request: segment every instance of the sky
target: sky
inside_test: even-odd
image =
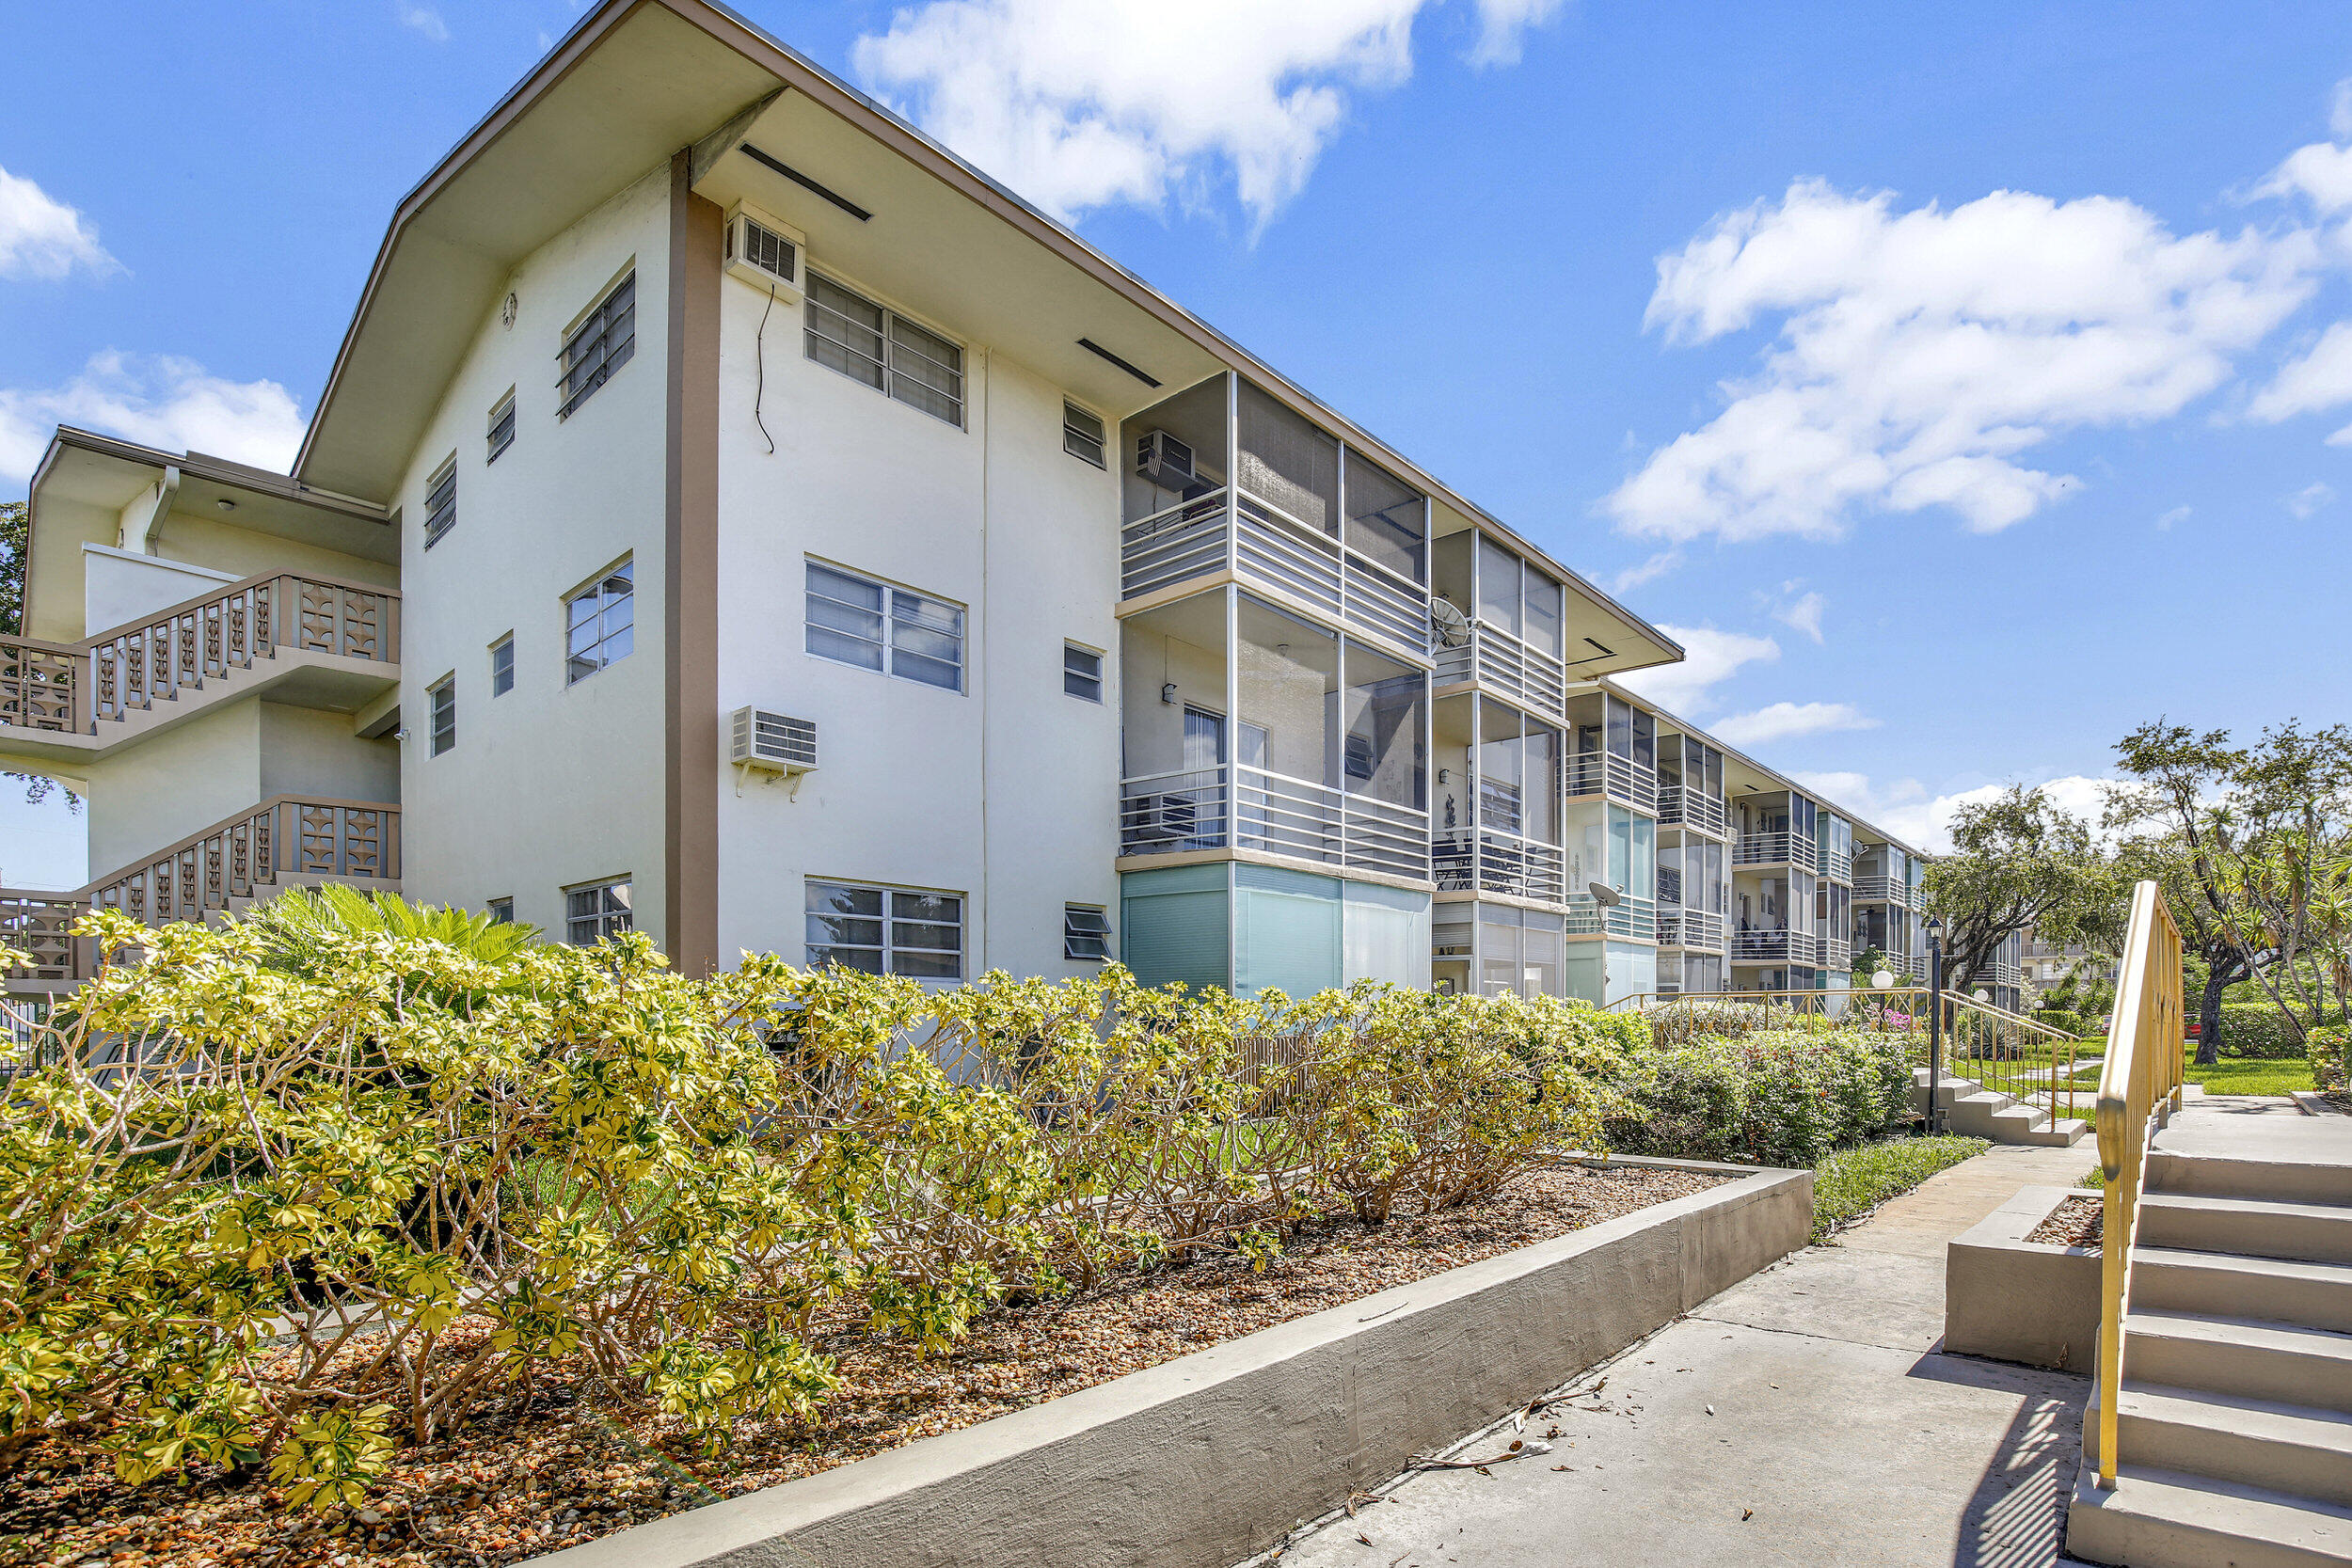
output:
[[[1678,639],[1691,658],[1629,684],[1899,834],[1933,847],[1954,805],[2016,780],[2092,810],[2117,738],[2154,717],[2235,731],[2344,719],[2352,470],[2352,8],[2339,4],[1739,5],[1613,0],[920,0],[905,7],[737,0],[752,21],[883,100]],[[17,494],[58,421],[281,467],[291,458],[395,202],[579,17],[566,0],[257,0],[235,6],[85,2],[12,18],[10,113],[0,119],[0,494]],[[40,887],[83,881],[78,821],[0,790],[0,880]]]

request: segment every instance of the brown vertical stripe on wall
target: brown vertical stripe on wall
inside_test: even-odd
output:
[[[721,742],[717,690],[719,314],[723,214],[717,205],[692,193],[688,183],[690,151],[682,149],[672,161],[668,361],[667,503],[664,588],[665,699],[665,949],[681,973],[705,975],[717,965],[719,746]]]

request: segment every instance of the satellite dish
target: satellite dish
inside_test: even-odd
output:
[[[1595,880],[1588,882],[1588,892],[1597,903],[1602,907],[1607,908],[1618,906],[1622,901],[1622,896],[1617,889],[1602,881]]]
[[[1462,610],[1444,598],[1433,597],[1430,603],[1430,622],[1441,646],[1448,648],[1456,648],[1468,645],[1472,635],[1470,622]]]
[[[1895,978],[1891,972],[1883,968],[1873,972],[1869,977],[1872,989],[1883,990],[1892,988]]]

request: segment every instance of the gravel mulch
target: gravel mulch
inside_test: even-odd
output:
[[[2097,1247],[2102,1245],[2104,1199],[2096,1196],[2068,1196],[2025,1238],[2027,1242],[2065,1246]]]
[[[58,1439],[36,1447],[0,1484],[0,1563],[77,1564],[81,1568],[299,1568],[363,1562],[490,1568],[567,1546],[684,1509],[797,1479],[1099,1384],[1280,1323],[1718,1185],[1730,1178],[1629,1166],[1599,1170],[1567,1164],[1531,1169],[1486,1201],[1432,1215],[1403,1215],[1377,1228],[1337,1218],[1310,1225],[1263,1275],[1232,1253],[1121,1278],[1081,1296],[995,1311],[948,1355],[919,1362],[900,1343],[834,1322],[820,1338],[846,1385],[813,1422],[745,1422],[712,1454],[646,1403],[614,1402],[555,1374],[446,1441],[403,1449],[368,1508],[321,1516],[284,1508],[282,1493],[262,1481],[199,1473],[186,1486],[122,1487],[103,1456]]]

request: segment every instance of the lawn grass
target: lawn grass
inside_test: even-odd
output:
[[[2209,1094],[2282,1096],[2294,1090],[2314,1089],[2309,1058],[2265,1059],[2224,1056],[2212,1067],[2199,1067],[2195,1062],[2195,1046],[2193,1042],[2184,1048],[2184,1081],[2201,1085]],[[2100,1068],[2097,1064],[2079,1070],[2074,1077],[2078,1086],[2095,1088]]]
[[[1937,1172],[1989,1148],[1989,1140],[1953,1135],[1895,1138],[1837,1150],[1815,1167],[1815,1215],[1812,1240],[1816,1244],[1884,1200],[1915,1187]]]

